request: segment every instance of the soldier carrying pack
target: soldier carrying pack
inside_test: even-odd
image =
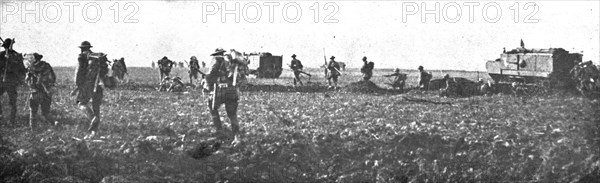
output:
[[[27,71],[23,63],[23,56],[12,48],[15,42],[14,39],[6,39],[2,44],[4,51],[0,52],[0,96],[7,92],[9,99],[9,106],[11,106],[10,116],[10,120],[11,124],[15,125],[16,123],[17,103],[16,105],[18,95],[17,90],[17,86],[24,82],[25,74]],[[0,120],[2,120],[2,107],[0,104]]]
[[[92,138],[98,129],[100,121],[100,107],[103,96],[103,88],[102,86],[110,88],[114,87],[114,78],[107,77],[108,70],[108,60],[105,53],[94,53],[89,49],[93,46],[87,41],[83,41],[80,47],[81,51],[78,58],[78,66],[75,80],[77,89],[72,94],[78,91],[77,101],[82,111],[86,113],[87,119],[91,121],[88,129],[91,133]],[[92,104],[92,110],[87,105],[91,98]]]
[[[56,76],[50,64],[44,61],[42,61],[43,55],[36,53],[32,53],[33,59],[29,59],[31,63],[27,65],[29,65],[27,69],[28,71],[26,81],[30,89],[29,105],[30,109],[30,118],[29,125],[32,130],[36,129],[38,125],[36,121],[36,115],[39,108],[41,107],[41,111],[42,115],[40,117],[42,122],[51,125],[56,125],[57,122],[52,123],[52,120],[50,115],[52,96],[55,90],[54,86],[56,81]]]

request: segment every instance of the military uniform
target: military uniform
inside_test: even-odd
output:
[[[9,119],[10,123],[15,124],[16,122],[17,104],[16,104],[18,95],[17,90],[18,85],[23,82],[25,75],[27,71],[23,63],[23,56],[11,48],[14,43],[14,41],[10,39],[6,39],[2,45],[6,49],[0,53],[0,96],[7,92],[9,99],[9,106],[11,106],[10,116]],[[0,107],[0,121],[3,114],[1,104]]]
[[[190,83],[193,83],[193,79],[198,79],[198,73],[202,74],[204,77],[204,73],[201,72],[200,69],[199,63],[196,57],[194,56],[193,55],[190,59],[189,65],[190,71],[189,70]]]
[[[171,79],[170,77],[166,76],[162,81],[158,90],[158,91],[177,92],[182,92],[185,87],[185,86],[179,77],[173,78]]]
[[[165,56],[160,60],[158,60],[158,64],[161,76],[161,78],[164,78],[165,76],[169,76],[169,75],[174,64],[174,62],[170,60]]]
[[[37,53],[33,54],[35,61],[29,65],[28,70],[26,81],[30,88],[29,104],[30,110],[30,127],[33,129],[37,127],[36,116],[39,107],[41,107],[41,121],[52,125],[52,120],[50,114],[52,95],[54,90],[54,86],[56,81],[56,76],[50,64],[40,59],[44,56]]]
[[[429,83],[432,77],[431,74],[425,71],[424,70],[422,66],[419,66],[420,75],[419,76],[419,81],[418,85],[420,89],[428,90],[429,88]]]
[[[311,75],[307,73],[302,71],[303,67],[301,61],[296,59],[296,55],[295,54],[291,56],[293,58],[290,64],[290,67],[293,71],[295,77],[294,78],[294,85],[295,87],[298,81],[301,84],[299,85],[303,85],[303,84],[300,78],[300,74],[305,74],[311,77]]]
[[[481,80],[480,78],[479,83],[479,91],[481,95],[489,96],[493,94],[494,92],[492,87],[492,83],[489,81],[484,83],[482,78]]]
[[[373,74],[374,64],[373,62],[369,62],[367,61],[367,57],[363,57],[363,61],[364,63],[362,67],[361,68],[361,73],[363,73],[363,80],[367,81],[371,78]]]
[[[407,75],[402,73],[401,74],[399,69],[395,69],[394,73],[389,75],[385,75],[386,77],[390,77],[395,76],[395,78],[391,85],[393,89],[399,88],[403,93],[403,90],[405,83],[406,78],[407,80]]]
[[[221,133],[222,127],[222,123],[218,111],[221,104],[225,104],[225,108],[228,116],[231,122],[232,132],[236,135],[239,131],[239,126],[237,118],[237,110],[239,97],[237,92],[237,88],[233,86],[233,82],[235,63],[226,61],[223,55],[225,51],[219,47],[211,56],[213,56],[209,71],[208,72],[205,79],[205,91],[210,91],[211,96],[208,101],[209,110],[212,117],[213,123],[217,131]]]
[[[99,86],[106,76],[108,72],[108,65],[105,54],[101,53],[95,53],[90,50],[91,46],[90,42],[84,41],[80,47],[81,48],[81,52],[78,57],[78,65],[75,76],[75,81],[77,88],[78,95],[77,96],[77,102],[81,109],[86,115],[91,122],[88,131],[95,133],[98,129],[100,122],[100,108],[103,96],[103,87]],[[92,108],[91,110],[87,105],[91,98]]]
[[[330,73],[329,77],[327,77],[329,84],[330,89],[331,87],[337,88],[337,84],[338,78],[341,74],[339,71],[340,67],[338,63],[334,60],[335,58],[333,55],[331,58],[330,56],[330,61],[327,66],[328,70],[329,68]],[[332,79],[334,85],[332,86],[332,82],[331,84]]]
[[[124,76],[127,72],[127,68],[125,64],[124,58],[122,58],[118,60],[115,60],[112,66],[112,70],[114,74],[113,75],[120,79],[118,80],[123,80],[124,78]]]
[[[446,88],[442,89],[440,89],[440,97],[455,97],[459,96],[460,92],[459,90],[460,88],[458,84],[454,78],[450,78],[450,76],[449,75],[445,75],[444,79],[446,83]]]
[[[172,81],[167,91],[170,92],[183,92],[183,91],[185,87],[184,83],[182,82],[180,77],[175,77],[177,78],[172,79]]]

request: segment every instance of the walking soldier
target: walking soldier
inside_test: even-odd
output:
[[[328,63],[327,68],[328,68],[330,73],[329,76],[330,77],[327,77],[329,85],[329,88],[332,88],[337,89],[337,84],[338,78],[341,74],[339,70],[340,68],[339,64],[334,60],[336,58],[333,56],[330,57],[330,62]],[[333,79],[333,87],[331,82]]]
[[[429,83],[432,77],[431,73],[426,72],[423,67],[424,66],[419,66],[418,69],[420,73],[419,78],[419,80],[418,87],[423,90],[428,90],[429,88]]]
[[[90,122],[88,130],[92,134],[89,134],[93,137],[97,131],[100,123],[100,108],[103,96],[103,88],[99,85],[104,85],[103,83],[109,70],[108,67],[108,60],[105,53],[95,53],[90,50],[91,44],[87,41],[83,41],[80,46],[81,52],[78,57],[78,65],[75,76],[76,89],[72,94],[78,91],[77,99],[76,99],[80,109],[85,113],[87,118]],[[91,98],[92,108],[90,109],[87,105]]]
[[[190,59],[189,66],[190,70],[189,72],[190,84],[193,84],[193,79],[198,79],[198,74],[200,73],[202,76],[203,79],[205,74],[200,71],[200,66],[198,61],[196,57],[194,56],[193,55]]]
[[[127,74],[127,68],[123,57],[118,60],[114,60],[112,67],[113,75],[114,76],[120,80],[122,81],[124,78],[125,74]]]
[[[17,106],[16,104],[18,95],[17,90],[18,85],[24,81],[25,75],[27,71],[23,63],[23,56],[19,53],[12,49],[15,42],[13,39],[6,39],[1,45],[4,49],[4,51],[0,52],[0,96],[4,94],[5,92],[8,93],[9,101],[9,105],[11,108],[9,120],[11,124],[16,125],[16,120]],[[2,108],[0,104],[0,120],[2,120]]]
[[[210,92],[211,96],[208,101],[208,104],[213,123],[217,131],[217,134],[222,134],[222,122],[221,122],[218,110],[221,104],[225,104],[226,112],[231,122],[231,126],[233,134],[237,139],[237,135],[239,132],[239,126],[237,116],[237,110],[239,97],[238,95],[236,86],[234,86],[234,81],[236,65],[241,63],[235,63],[234,60],[229,61],[225,60],[224,53],[226,51],[221,48],[217,48],[211,56],[213,57],[210,67],[205,79],[206,81],[203,89]]]
[[[170,73],[172,68],[175,63],[167,58],[165,55],[163,58],[157,61],[158,66],[160,71],[160,77],[162,80],[165,76],[169,76]]]
[[[363,75],[363,80],[365,81],[369,81],[373,74],[374,64],[375,63],[367,61],[367,57],[366,56],[362,59],[364,64],[363,65],[361,68],[361,72]]]
[[[293,58],[291,62],[290,67],[293,71],[294,75],[294,85],[295,87],[298,81],[301,84],[299,85],[303,85],[303,84],[300,78],[300,74],[304,74],[309,76],[310,78],[311,76],[310,74],[303,71],[302,72],[303,66],[301,62],[301,61],[296,59],[296,55],[294,53],[291,57]]]
[[[33,53],[34,58],[27,68],[28,72],[27,74],[26,81],[30,88],[29,106],[30,108],[30,119],[29,124],[31,129],[33,130],[37,128],[38,124],[36,120],[36,115],[39,107],[41,109],[41,114],[40,118],[42,122],[48,124],[53,125],[51,116],[50,115],[52,96],[55,92],[54,86],[56,81],[56,76],[50,64],[46,62],[41,60],[44,56],[37,53]]]

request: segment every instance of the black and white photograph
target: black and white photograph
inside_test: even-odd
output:
[[[600,183],[600,0],[532,0],[471,1],[429,0],[424,1],[268,0],[264,1],[242,0],[221,1],[201,0],[0,0],[0,183],[104,183],[193,182],[222,183],[271,182],[352,183],[491,182],[553,182]]]

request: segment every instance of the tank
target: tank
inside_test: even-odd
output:
[[[250,73],[255,75],[259,78],[277,78],[281,75],[283,70],[282,65],[282,56],[275,56],[267,52],[257,53],[249,54],[249,59],[250,63],[249,65]]]
[[[502,82],[542,83],[555,88],[568,87],[572,87],[573,81],[568,72],[575,66],[576,62],[581,61],[583,55],[579,53],[571,53],[561,48],[537,49],[526,49],[521,47],[508,51],[504,51],[498,59],[486,61],[486,69],[491,78],[497,83]]]

